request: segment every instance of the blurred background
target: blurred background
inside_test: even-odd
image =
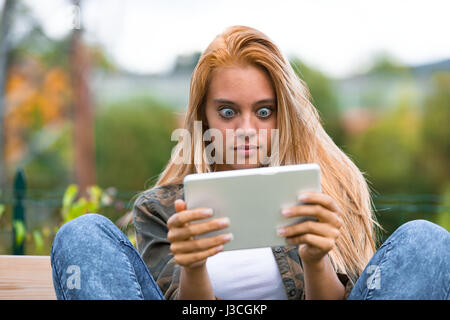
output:
[[[152,186],[168,160],[175,142],[169,140],[172,130],[181,126],[188,99],[190,77],[201,53],[215,36],[231,25],[247,25],[263,31],[279,46],[300,76],[308,85],[327,132],[364,173],[370,185],[378,220],[385,229],[381,236],[382,241],[404,222],[415,219],[427,219],[450,230],[450,32],[450,4],[446,1],[324,1],[195,1],[43,0],[0,0],[0,254],[49,255],[53,236],[63,223],[87,212],[98,212],[110,218],[134,241],[133,229],[128,214],[138,193]]]

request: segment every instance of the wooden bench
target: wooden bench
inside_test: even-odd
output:
[[[24,256],[0,255],[0,300],[52,300],[56,299],[55,291],[53,286],[51,265],[49,256]]]

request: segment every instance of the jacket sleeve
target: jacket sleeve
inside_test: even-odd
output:
[[[170,244],[167,238],[168,229],[167,226],[167,221],[175,212],[174,203],[176,199],[184,199],[183,189],[178,185],[172,185],[153,188],[140,195],[136,200],[133,207],[133,219],[135,228],[137,249],[159,287],[163,293],[166,299],[177,299],[178,293],[180,274],[180,266],[175,263],[173,255],[170,250]]]

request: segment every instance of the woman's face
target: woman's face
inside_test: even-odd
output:
[[[214,147],[217,171],[260,167],[262,158],[271,154],[271,130],[277,127],[277,108],[276,95],[270,78],[267,73],[260,68],[252,65],[220,67],[214,71],[207,91],[205,111],[207,124],[210,129],[216,129],[221,132],[222,143],[215,143]],[[222,164],[216,159],[222,159]],[[213,134],[212,141],[216,142]]]

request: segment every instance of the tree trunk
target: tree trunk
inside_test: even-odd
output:
[[[95,152],[94,141],[94,118],[93,105],[89,88],[90,63],[89,54],[87,48],[82,42],[82,30],[74,27],[72,35],[70,50],[70,60],[73,96],[74,152],[74,158],[75,180],[78,185],[81,194],[85,195],[86,187],[96,184]],[[74,1],[74,5],[79,5],[79,1]]]

